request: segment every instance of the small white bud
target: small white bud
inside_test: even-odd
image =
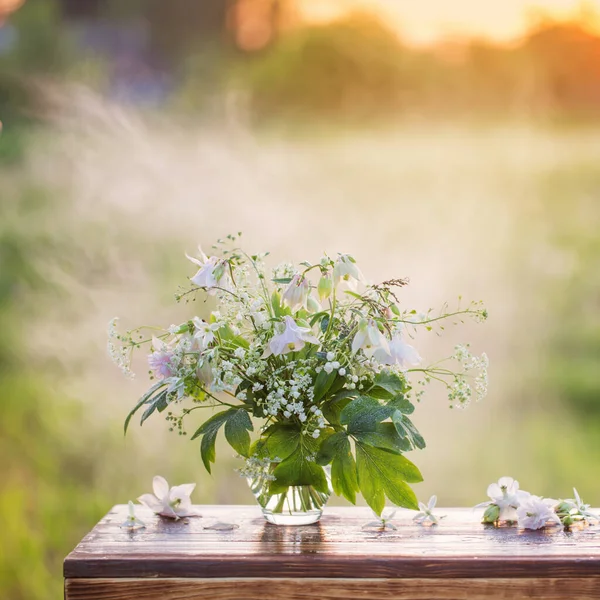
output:
[[[346,375],[346,369],[344,368],[340,368],[338,372],[341,377],[342,375],[342,377]]]
[[[335,359],[335,354],[332,352],[328,352],[326,357],[328,361],[333,361],[334,357]]]

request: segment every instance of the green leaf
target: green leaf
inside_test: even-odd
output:
[[[342,410],[356,397],[357,392],[353,390],[343,390],[322,404],[321,409],[326,420],[333,425],[340,425],[340,417]]]
[[[273,474],[276,478],[275,487],[280,490],[284,487],[307,485],[312,486],[317,490],[327,494],[329,490],[326,477],[322,467],[309,460],[299,447],[296,451],[283,461],[274,469]]]
[[[332,461],[331,474],[332,487],[336,495],[344,497],[354,505],[356,502],[356,492],[359,491],[356,462],[351,452],[350,442],[346,436],[340,443],[337,451]]]
[[[330,436],[322,442],[316,457],[316,463],[323,466],[330,463],[338,453],[342,452],[345,447],[349,445],[347,434],[344,432],[337,432]]]
[[[318,321],[326,316],[330,314],[326,311],[322,311],[313,315],[310,319],[310,327],[312,328],[317,322]]]
[[[342,425],[347,425],[349,433],[360,431],[374,431],[376,424],[390,417],[393,411],[387,406],[381,404],[374,398],[367,396],[360,396],[348,404],[342,411],[340,417],[340,421]]]
[[[373,387],[367,392],[374,397],[387,400],[392,399],[407,390],[407,385],[404,379],[396,374],[388,372],[379,373],[375,378]]]
[[[134,414],[145,404],[152,401],[152,397],[154,393],[168,384],[163,381],[160,381],[156,383],[143,395],[135,406],[128,415],[124,423],[124,433],[126,434],[130,421]]]
[[[402,394],[400,394],[387,403],[387,406],[391,407],[403,414],[407,415],[413,413],[415,409],[414,405]]]
[[[418,510],[418,504],[416,496],[407,483],[414,483],[422,481],[422,477],[417,467],[403,456],[391,453],[356,441],[358,479],[360,490],[368,504],[377,514],[381,514],[385,503],[384,495],[388,497],[393,503],[401,507]]]
[[[363,431],[353,433],[353,437],[362,443],[371,446],[379,448],[398,454],[412,449],[412,445],[408,439],[399,435],[394,423],[388,422],[376,424],[374,431]]]
[[[318,374],[315,380],[314,389],[314,401],[317,402],[323,398],[327,392],[332,386],[338,374],[335,370],[328,374],[325,370],[321,370]]]
[[[275,316],[279,318],[283,315],[283,312],[281,302],[281,296],[277,291],[273,291],[271,298],[271,305],[273,309]]]
[[[229,444],[242,456],[247,457],[249,454],[250,440],[250,436],[248,432],[253,430],[253,425],[246,409],[239,409],[228,418],[225,424],[225,436]]]
[[[409,418],[401,413],[400,411],[395,411],[392,416],[392,422],[399,436],[407,440],[412,447],[422,449],[426,447],[425,440]]]
[[[205,467],[210,474],[211,470],[210,463],[214,463],[216,457],[215,444],[218,431],[238,409],[231,408],[214,415],[199,427],[191,439],[193,440],[202,435],[201,448],[201,456]]]
[[[283,460],[289,456],[297,449],[300,442],[301,431],[298,426],[292,424],[276,423],[268,428],[264,435],[261,439],[263,448],[265,448],[270,458]]]
[[[286,277],[282,278],[273,278],[271,281],[278,284],[287,284],[291,283],[292,279],[291,277]]]
[[[163,390],[158,394],[151,399],[148,403],[149,405],[142,415],[140,425],[144,423],[147,418],[157,410],[160,412],[164,411],[168,405],[168,390]]]

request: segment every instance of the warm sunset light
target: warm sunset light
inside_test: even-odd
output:
[[[600,0],[583,1],[577,0],[503,0],[499,2],[480,0],[423,0],[416,2],[409,0],[298,0],[298,9],[304,19],[313,22],[325,22],[338,18],[351,11],[367,11],[376,13],[404,37],[414,42],[425,43],[447,36],[480,36],[503,41],[513,39],[521,35],[531,23],[543,16],[590,21],[590,15],[600,14]]]

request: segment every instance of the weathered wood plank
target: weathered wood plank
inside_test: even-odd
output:
[[[147,524],[146,529],[131,532],[118,528],[126,516],[127,507],[118,505],[106,515],[65,560],[65,578],[126,578],[159,577],[219,578],[232,576],[263,578],[315,577],[336,578],[555,578],[587,578],[600,576],[600,526],[565,532],[560,527],[536,532],[480,525],[480,515],[468,509],[440,509],[440,513],[449,515],[438,527],[423,527],[412,523],[412,511],[398,511],[397,531],[376,532],[363,530],[363,525],[373,519],[370,510],[361,508],[328,508],[320,524],[294,528],[273,526],[265,522],[257,507],[209,506],[199,507],[204,517],[185,519],[175,522],[158,518],[145,509],[139,509],[139,515]],[[203,529],[216,521],[235,522],[239,529],[224,532]]]
[[[569,578],[523,579],[407,579],[401,580],[379,579],[356,579],[350,580],[305,578],[301,579],[211,579],[66,579],[65,600],[266,600],[340,600],[350,598],[370,600],[517,600],[524,598],[535,600],[600,600],[600,578],[578,579]]]

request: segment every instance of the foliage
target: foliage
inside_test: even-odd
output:
[[[131,352],[147,343],[153,348],[148,360],[155,383],[134,407],[124,423],[126,431],[133,415],[142,409],[141,424],[152,414],[165,412],[173,427],[184,434],[184,420],[197,409],[224,407],[197,428],[191,439],[201,438],[200,452],[207,471],[216,458],[215,441],[221,428],[230,446],[247,461],[243,475],[266,478],[271,494],[279,494],[294,486],[311,486],[318,492],[327,493],[328,485],[324,467],[331,464],[332,490],[354,503],[358,491],[378,515],[383,509],[386,497],[399,506],[417,509],[417,499],[408,485],[423,480],[419,471],[403,454],[426,444],[408,415],[414,411],[413,399],[419,399],[423,390],[413,395],[409,374],[421,374],[425,382],[433,378],[446,384],[452,404],[467,405],[473,392],[467,377],[470,371],[480,371],[474,386],[478,398],[485,396],[487,358],[476,358],[462,345],[451,358],[459,361],[459,371],[445,367],[442,360],[426,368],[416,368],[421,357],[402,337],[423,328],[429,330],[448,319],[469,316],[481,321],[487,312],[475,303],[464,309],[424,315],[400,308],[398,295],[407,282],[399,278],[368,286],[361,292],[353,291],[363,278],[352,256],[341,254],[335,260],[326,255],[317,263],[283,264],[275,268],[268,283],[263,254],[251,256],[235,245],[236,235],[214,246],[220,254],[189,259],[200,268],[191,279],[193,287],[180,291],[178,299],[188,299],[202,292],[216,296],[218,307],[207,322],[197,317],[164,330],[153,328],[151,338],[142,334],[144,327],[120,335],[112,322],[109,347],[114,360],[129,375]],[[257,441],[252,445],[250,434],[254,429],[250,416],[263,422]]]

